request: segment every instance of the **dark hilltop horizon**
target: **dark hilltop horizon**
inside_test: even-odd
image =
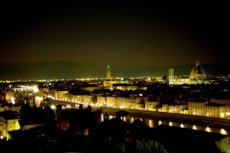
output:
[[[105,78],[106,74],[106,65],[82,65],[76,62],[61,61],[51,62],[44,61],[39,63],[27,64],[19,64],[13,63],[5,65],[0,63],[0,69],[3,71],[0,75],[0,80],[22,80],[57,79],[66,79],[89,78]],[[110,65],[112,73],[112,77],[163,77],[164,75],[168,75],[168,68],[174,68],[174,74],[177,76],[189,76],[191,69],[195,66],[195,62],[194,64],[180,65],[173,65],[169,67],[165,66],[166,67],[148,67],[137,70],[136,68],[116,67]],[[213,64],[201,64],[204,69],[208,75],[215,75],[219,76],[222,75],[226,76],[229,75],[229,70],[228,72],[229,65],[221,63]]]

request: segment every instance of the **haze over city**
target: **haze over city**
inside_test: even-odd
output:
[[[226,41],[229,35],[228,9],[226,4],[210,2],[204,4],[200,3],[180,4],[158,4],[139,1],[126,2],[120,1],[100,1],[94,2],[84,1],[76,2],[72,1],[48,2],[39,2],[41,1],[27,3],[21,2],[11,3],[5,2],[1,4],[0,45],[1,56],[0,67],[1,72],[0,79],[31,79],[66,78],[89,77],[105,77],[105,68],[109,64],[113,72],[113,76],[127,76],[160,75],[167,74],[168,67],[175,67],[175,73],[187,74],[198,58],[201,62],[201,65],[210,64],[220,64],[223,69],[228,68],[229,66],[227,51],[229,51],[229,46]]]

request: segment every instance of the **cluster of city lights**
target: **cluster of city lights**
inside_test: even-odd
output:
[[[79,103],[75,105],[76,108],[80,107],[79,106],[79,104],[81,104],[85,107],[91,105],[89,106],[95,107],[99,107],[104,106],[114,108],[116,107],[111,104],[104,105],[100,104],[96,104],[84,102],[78,101],[73,101],[65,99],[55,99],[54,97],[50,96],[48,97],[55,100],[61,101],[65,100],[65,101],[77,103]],[[229,133],[224,129],[223,128],[219,130],[219,134],[220,133],[224,135],[226,135]],[[213,129],[209,127],[206,127],[204,130],[204,131],[209,132],[213,132]],[[198,130],[198,127],[196,125],[192,125],[191,129],[196,130]],[[153,127],[153,123],[150,119],[148,123],[149,127]],[[124,105],[122,105],[116,108],[124,109],[127,107]],[[181,128],[185,128],[185,126],[182,122],[181,124],[179,124],[180,129]],[[168,124],[170,126],[175,126],[173,122],[170,121]],[[70,108],[74,106],[69,105],[67,105],[63,108]],[[164,122],[160,121],[159,120],[158,125],[162,125],[163,123]],[[53,109],[56,109],[55,105],[51,105],[52,110]],[[124,117],[120,119],[122,119],[122,120],[126,121],[128,120]],[[101,116],[101,120],[104,121],[104,116]],[[134,119],[133,116],[130,121],[132,123]],[[113,117],[114,116],[109,116],[109,119],[112,119]],[[202,130],[200,127],[199,130]],[[186,126],[186,128],[190,128],[188,127]]]

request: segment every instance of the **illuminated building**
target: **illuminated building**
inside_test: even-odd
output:
[[[106,105],[106,97],[104,96],[97,96],[97,104],[101,106]]]
[[[8,141],[9,137],[9,133],[7,132],[18,130],[21,128],[19,123],[18,120],[19,119],[7,119],[3,117],[0,117],[0,136],[7,139]]]
[[[34,98],[35,94],[40,94],[42,98],[41,91],[40,93],[37,85],[18,85],[12,88],[11,89],[11,90],[6,92],[5,97],[6,101],[10,103],[15,104],[20,101],[24,101],[24,103],[28,103],[27,102],[31,104],[32,106],[35,101]]]
[[[223,105],[216,103],[200,102],[188,102],[188,113],[191,115],[197,115],[210,117],[214,117],[229,118],[230,116],[230,106]]]
[[[147,87],[141,87],[136,85],[128,84],[128,82],[126,83],[121,84],[117,83],[112,85],[114,90],[115,89],[116,89],[124,91],[130,91],[130,90],[134,91],[138,89],[139,90],[147,90]]]
[[[118,79],[112,79],[110,66],[108,64],[106,71],[106,80],[103,81],[103,87],[108,89],[113,90],[114,88],[113,89],[113,84],[126,84],[130,83],[126,80],[120,79],[122,80]]]
[[[173,68],[169,68],[169,82],[170,86],[172,84],[174,84],[174,69]]]
[[[5,95],[5,97],[6,101],[10,103],[12,98],[14,98],[15,95],[13,91],[7,91]]]
[[[49,92],[51,96],[52,96],[57,99],[64,99],[65,98],[65,94],[68,94],[68,91],[66,90],[61,90],[51,89],[53,90],[49,90],[51,91]]]
[[[192,115],[197,115],[204,116],[205,114],[205,105],[208,103],[206,102],[188,102],[188,113]]]
[[[94,96],[90,95],[78,95],[80,103],[81,102],[92,102],[92,97]]]
[[[196,65],[192,68],[190,72],[189,77],[182,78],[180,77],[176,77],[175,79],[174,74],[174,69],[172,68],[169,69],[169,84],[206,84],[210,83],[210,80],[208,80],[207,81],[206,72],[200,64],[200,61],[197,60],[196,63]]]
[[[113,90],[113,84],[116,84],[121,82],[118,80],[104,80],[103,83],[103,87],[108,89]]]
[[[159,105],[159,101],[153,101],[145,100],[145,109],[148,110],[156,110],[156,107]]]
[[[36,85],[20,85],[20,86],[12,88],[12,90],[16,92],[16,91],[21,92],[33,92],[34,93],[39,92],[38,86]]]
[[[200,65],[200,61],[197,60],[196,63],[195,68],[194,66],[190,73],[190,78],[191,82],[198,83],[203,83],[206,78],[206,73],[202,66]]]
[[[98,89],[101,89],[101,87],[97,85],[93,84],[90,84],[90,85],[82,87],[79,88],[82,90],[91,92]]]
[[[111,73],[110,66],[108,64],[106,71],[106,77],[107,79],[111,79],[112,78]]]
[[[115,107],[116,105],[116,100],[117,98],[116,97],[108,96],[98,96],[97,99],[97,105],[102,106]]]

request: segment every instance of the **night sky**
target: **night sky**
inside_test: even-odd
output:
[[[23,2],[5,2],[0,4],[0,79],[38,79],[61,78],[96,77],[105,77],[105,69],[108,64],[111,66],[113,76],[127,76],[158,75],[167,74],[167,68],[182,65],[195,65],[195,62],[198,58],[202,64],[211,64],[220,63],[229,65],[229,57],[227,54],[230,48],[229,45],[229,9],[227,4],[218,2],[198,3],[151,3],[143,1],[133,1],[125,2],[121,0],[113,1],[112,0],[91,2],[86,0],[78,1],[59,1],[47,2],[43,1]]]

